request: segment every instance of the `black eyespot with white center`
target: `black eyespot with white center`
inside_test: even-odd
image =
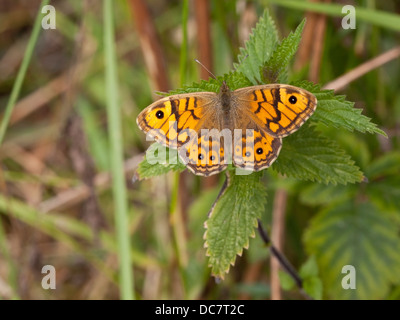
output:
[[[204,159],[204,157],[201,153],[200,155],[199,153],[198,158],[200,160]]]
[[[289,101],[291,104],[295,104],[297,102],[297,98],[296,97],[292,95],[292,96],[289,97]]]
[[[211,155],[210,158],[211,161],[214,161],[215,160],[215,156]]]
[[[263,153],[263,149],[261,148],[259,148],[256,150],[257,154],[262,154]]]
[[[159,119],[163,119],[164,117],[164,112],[160,110],[156,112],[156,117]]]
[[[248,150],[245,154],[246,157],[250,157],[251,154]]]

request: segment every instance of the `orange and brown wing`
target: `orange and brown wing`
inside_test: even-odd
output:
[[[186,165],[194,174],[202,176],[209,176],[223,171],[227,166],[227,160],[225,155],[225,151],[223,147],[224,139],[221,140],[219,130],[213,129],[215,130],[205,131],[201,130],[198,136],[193,137],[190,141],[184,144],[179,150],[180,157]]]
[[[298,130],[311,115],[315,111],[317,103],[317,98],[309,92],[303,89],[289,85],[275,84],[263,85],[239,89],[234,92],[236,99],[247,116],[251,117],[260,127],[271,135],[277,137],[284,137]]]
[[[207,111],[215,102],[217,98],[217,94],[210,92],[201,92],[188,94],[174,95],[158,100],[143,110],[137,117],[137,123],[140,129],[160,143],[167,147],[176,148],[181,146],[190,139],[190,134],[197,133],[201,127],[205,120],[207,120],[206,115]]]
[[[246,170],[257,171],[267,168],[275,161],[279,154],[282,144],[281,138],[271,136],[262,130],[254,129],[247,129],[240,139],[235,139],[233,151],[233,162],[235,166]]]

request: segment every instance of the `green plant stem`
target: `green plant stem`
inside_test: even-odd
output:
[[[384,11],[374,10],[357,6],[355,7],[356,15],[356,19],[371,23],[375,25],[395,31],[400,31],[400,18],[398,15]],[[342,12],[343,5],[337,4],[322,3],[305,1],[291,0],[268,0],[269,3],[273,3],[277,5],[293,9],[304,10],[316,12],[325,14],[333,16],[343,17],[347,14]]]
[[[187,292],[187,284],[185,271],[187,263],[185,239],[183,229],[182,213],[178,203],[180,173],[176,172],[174,175],[174,179],[172,189],[170,209],[170,214],[172,226],[174,247],[175,252],[178,259],[179,270],[183,287],[183,294],[186,299]],[[182,44],[180,54],[180,76],[181,88],[186,81],[187,67],[187,53],[188,49],[187,44],[187,26],[189,10],[189,5],[188,0],[184,0],[182,8],[182,35],[183,33]]]
[[[18,282],[16,268],[15,264],[8,249],[7,244],[8,244],[3,226],[2,224],[1,217],[0,218],[0,251],[5,259],[8,265],[8,270],[9,274],[8,278],[8,282],[13,291],[11,295],[12,300],[13,299],[19,299],[17,292],[18,292]]]
[[[172,226],[173,238],[173,246],[178,260],[178,264],[180,276],[182,281],[183,289],[183,294],[185,300],[187,297],[188,286],[186,273],[187,261],[188,261],[186,253],[186,240],[184,236],[184,230],[182,218],[182,213],[178,203],[179,191],[179,184],[180,176],[179,172],[174,173],[174,178],[171,197],[170,212],[170,218]]]
[[[6,130],[8,126],[13,109],[20,93],[21,89],[29,64],[31,60],[36,43],[40,33],[41,21],[42,17],[40,13],[42,7],[48,4],[50,0],[43,0],[40,6],[36,17],[31,35],[29,39],[23,59],[11,92],[0,126],[0,147],[3,142]],[[17,293],[17,276],[12,259],[8,251],[6,244],[6,238],[1,219],[0,220],[0,240],[2,244],[2,251],[8,262],[10,269],[10,283],[13,289],[13,298],[18,298]]]
[[[114,209],[119,257],[120,275],[119,279],[121,299],[126,300],[134,299],[133,282],[133,272],[131,264],[130,239],[128,220],[127,197],[123,168],[123,150],[121,126],[121,118],[119,104],[115,47],[113,15],[113,1],[109,0],[104,0],[104,36],[106,96],[108,123],[108,130],[110,145],[110,158],[114,204]]]
[[[114,281],[114,272],[107,267],[102,259],[92,252],[87,250],[72,236],[63,230],[60,230],[60,225],[66,226],[69,225],[69,231],[75,236],[77,236],[88,241],[93,241],[93,236],[84,230],[86,226],[79,230],[79,222],[74,224],[72,220],[63,220],[62,215],[53,214],[49,215],[44,214],[18,200],[4,196],[0,194],[0,212],[12,218],[20,221],[43,233],[48,235],[71,249],[78,254],[82,255],[85,259],[106,275],[110,281]],[[102,236],[102,241],[105,241],[105,237]],[[3,238],[0,234],[0,240]]]
[[[40,33],[41,21],[42,18],[40,12],[41,8],[49,3],[50,0],[42,0],[38,13],[36,17],[31,35],[29,39],[28,43],[22,62],[12,89],[10,97],[6,106],[3,118],[0,125],[0,147],[3,141],[6,130],[8,126],[13,109],[17,100],[19,96],[22,85],[36,44]]]

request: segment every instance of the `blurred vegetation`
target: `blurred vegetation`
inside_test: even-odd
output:
[[[275,23],[281,39],[307,18],[302,41],[288,76],[291,81],[309,80],[324,85],[389,50],[399,48],[399,35],[395,25],[379,22],[383,11],[398,27],[400,7],[397,1],[357,1],[354,5],[364,10],[357,21],[357,29],[344,30],[341,26],[341,3],[319,4],[304,2],[296,7],[292,1],[113,1],[118,94],[112,112],[120,112],[121,124],[112,127],[107,102],[110,96],[105,80],[105,70],[116,62],[105,62],[105,27],[102,1],[50,1],[56,9],[57,29],[41,30],[3,141],[0,146],[0,297],[6,299],[116,299],[130,295],[123,293],[119,265],[124,259],[118,240],[121,232],[130,232],[130,252],[134,276],[131,288],[139,299],[266,299],[270,298],[303,299],[302,294],[282,275],[283,293],[277,293],[273,283],[277,275],[269,260],[269,252],[257,234],[222,282],[217,284],[211,276],[203,246],[204,222],[225,178],[223,173],[218,177],[200,178],[186,172],[168,174],[141,181],[135,181],[135,170],[149,144],[136,124],[136,115],[157,97],[154,92],[175,89],[209,77],[193,59],[199,59],[218,76],[231,71],[239,53],[260,16],[267,8]],[[341,146],[365,175],[364,182],[344,185],[321,184],[283,176],[272,170],[265,170],[262,180],[269,196],[262,218],[264,225],[282,232],[277,245],[299,272],[306,286],[318,291],[313,297],[327,299],[400,299],[400,236],[400,154],[399,147],[400,91],[400,61],[398,55],[389,62],[349,82],[339,91],[387,134],[388,138],[378,135],[348,131],[317,124],[317,129]],[[5,111],[27,48],[35,19],[40,12],[40,1],[5,0],[0,3],[0,121],[4,121]],[[108,173],[112,171],[114,148],[108,137],[111,128],[121,133],[127,193],[124,201],[128,201],[126,228],[115,226],[115,189]],[[341,286],[343,265],[355,265],[357,272],[357,290],[343,290]],[[44,290],[41,285],[43,265],[53,265],[57,272],[57,290]],[[330,14],[325,17],[307,9]]]

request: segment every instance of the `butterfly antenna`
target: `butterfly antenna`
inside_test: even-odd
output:
[[[218,81],[217,77],[203,64],[197,59],[194,60],[205,69],[214,79]]]

